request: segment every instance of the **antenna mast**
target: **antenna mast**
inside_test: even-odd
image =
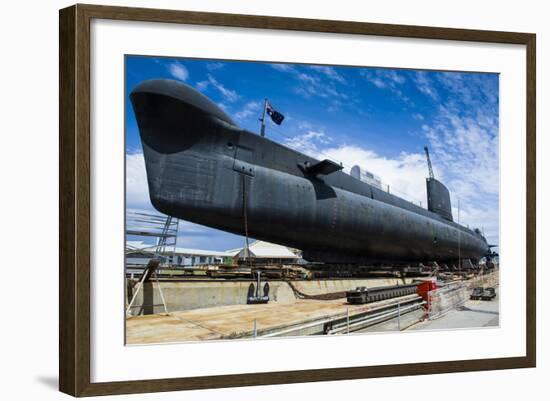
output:
[[[259,120],[261,122],[260,131],[260,136],[263,137],[265,136],[265,120],[267,107],[267,103],[268,99],[266,97],[264,100],[264,105],[263,109],[262,116]]]
[[[434,179],[434,175],[432,167],[431,159],[430,158],[429,151],[427,146],[424,146],[424,150],[426,155],[428,167],[429,173],[429,177],[430,179]]]

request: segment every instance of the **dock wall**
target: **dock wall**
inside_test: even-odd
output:
[[[189,281],[185,282],[161,282],[160,284],[169,312],[182,311],[218,306],[246,304],[251,281]],[[360,286],[373,287],[403,284],[403,280],[395,278],[373,278],[367,279],[310,280],[296,281],[292,282],[296,289],[305,294],[316,295],[350,290]],[[156,282],[145,282],[135,301],[132,310],[133,315],[160,313],[164,312],[161,296]],[[281,303],[292,303],[297,299],[292,289],[288,283],[283,281],[268,281],[270,286],[269,296],[270,302]],[[127,300],[131,298],[132,293],[138,287],[129,285],[127,289]],[[407,278],[404,283],[410,283],[413,279]]]

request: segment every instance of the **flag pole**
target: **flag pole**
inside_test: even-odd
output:
[[[260,120],[261,122],[260,132],[260,136],[263,137],[265,136],[265,119],[267,104],[267,98],[264,99],[264,104],[262,116]]]

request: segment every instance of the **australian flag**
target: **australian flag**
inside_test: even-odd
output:
[[[270,103],[271,102],[267,102],[266,107],[266,111],[267,113],[271,118],[274,123],[280,126],[284,119],[284,115],[283,115],[274,109]]]

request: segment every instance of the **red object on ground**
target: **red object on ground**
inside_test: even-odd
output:
[[[435,291],[437,288],[436,279],[434,278],[429,280],[425,281],[422,282],[417,285],[417,294],[423,298],[427,303],[427,307],[429,308],[430,299],[429,298],[429,294],[431,291]]]

